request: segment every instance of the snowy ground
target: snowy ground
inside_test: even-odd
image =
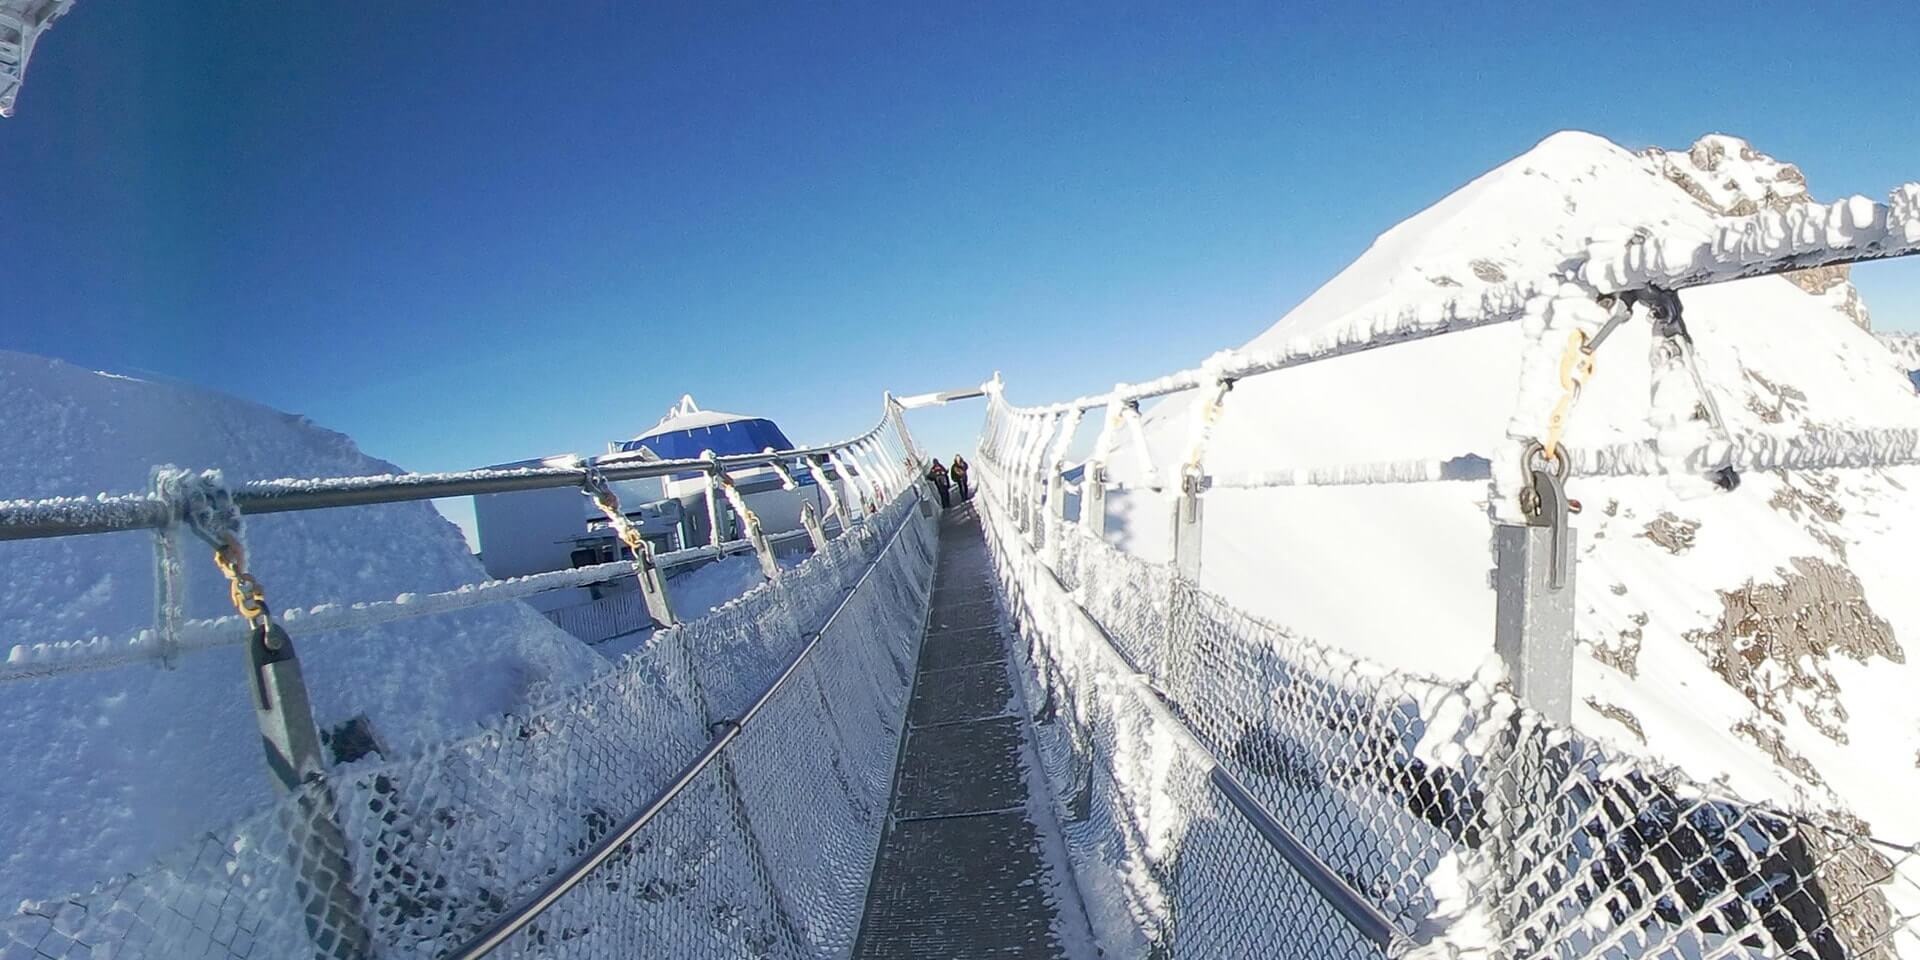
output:
[[[0,694],[0,722],[10,733],[0,745],[0,809],[8,810],[8,838],[0,847],[0,903],[54,895],[145,866],[158,853],[265,803],[270,797],[239,646],[186,655],[177,662],[12,682]],[[0,465],[0,499],[145,490],[153,464],[224,469],[228,480],[387,473],[398,468],[361,453],[348,438],[295,416],[206,391],[121,377],[22,354],[0,352],[0,431],[8,440]],[[512,603],[359,630],[294,636],[323,729],[364,714],[388,753],[405,753],[593,675],[605,662],[524,605]],[[261,516],[246,525],[251,561],[271,603],[290,607],[443,590],[486,578],[454,526],[425,503]],[[130,533],[0,544],[0,646],[101,636],[120,641],[154,622],[153,537]],[[206,618],[231,611],[206,549],[189,535],[182,544],[189,588],[185,615]]]

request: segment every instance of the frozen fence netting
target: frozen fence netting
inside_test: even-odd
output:
[[[1021,633],[1044,770],[1055,791],[1084,886],[1117,893],[1126,910],[1106,920],[1172,956],[1261,955],[1374,956],[1424,944],[1517,957],[1785,957],[1819,959],[1920,957],[1920,854],[1868,837],[1856,822],[1823,821],[1740,799],[1654,762],[1626,756],[1519,708],[1503,690],[1432,682],[1359,661],[1246,614],[1173,573],[1082,534],[1060,539],[1058,573],[1048,569],[1006,498],[1028,477],[1006,468],[987,447],[984,524]],[[1398,936],[1384,945],[1361,937],[1209,782],[1216,765],[1392,924]],[[1067,607],[1083,610],[1099,629],[1077,629]],[[1141,706],[1151,694],[1170,721]]]
[[[25,905],[0,921],[0,957],[310,957],[326,954],[329,935],[303,907],[299,859],[314,852],[299,812],[315,789],[332,790],[341,810],[354,882],[378,955],[434,957],[455,952],[567,868],[673,781],[792,664],[798,663],[757,714],[627,845],[500,947],[498,954],[516,956],[828,957],[846,954],[857,928],[882,817],[930,583],[937,529],[909,491],[787,573],[701,619],[664,630],[611,671],[560,699],[412,759],[354,769],[197,841],[147,870],[75,895]]]

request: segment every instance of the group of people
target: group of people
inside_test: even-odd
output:
[[[961,502],[970,501],[970,490],[968,477],[969,465],[960,455],[955,454],[950,468],[935,458],[926,474],[937,489],[943,510],[951,507],[951,494],[956,488]]]

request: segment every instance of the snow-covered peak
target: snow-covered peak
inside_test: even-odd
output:
[[[1920,539],[1920,469],[1748,475],[1736,490],[1687,499],[1660,478],[1575,479],[1570,490],[1588,509],[1573,522],[1579,542],[1575,723],[1588,731],[1678,763],[1701,779],[1725,775],[1744,794],[1858,815],[1894,839],[1920,838],[1920,813],[1905,799],[1920,789],[1920,698],[1920,594],[1911,589],[1911,544]],[[1800,171],[1731,136],[1712,135],[1685,149],[1632,151],[1585,133],[1557,133],[1385,232],[1366,252],[1249,345],[1268,349],[1346,329],[1356,315],[1394,315],[1452,296],[1470,304],[1483,293],[1507,302],[1557,286],[1552,279],[1592,242],[1630,236],[1687,244],[1713,238],[1723,216],[1811,204]],[[1487,484],[1479,482],[1383,483],[1368,486],[1216,489],[1208,493],[1202,581],[1248,611],[1381,664],[1458,681],[1476,675],[1493,655]],[[1497,455],[1516,414],[1546,417],[1559,392],[1519,411],[1523,323],[1460,332],[1239,381],[1227,397],[1207,448],[1205,473],[1221,479],[1413,458],[1460,462]],[[1920,429],[1920,404],[1903,359],[1863,329],[1865,312],[1843,269],[1728,282],[1685,291],[1681,296],[1705,385],[1734,434],[1788,438],[1866,428]],[[1657,434],[1651,335],[1644,321],[1613,333],[1567,422],[1565,441],[1577,448],[1650,443]],[[1108,466],[1115,481],[1138,486],[1192,448],[1191,391],[1148,411],[1149,463],[1122,437]],[[1126,548],[1154,559],[1164,558],[1172,506],[1160,495],[1136,491],[1112,498]],[[1889,205],[1889,222],[1917,207],[1900,192]]]
[[[1723,134],[1708,134],[1683,152],[1650,147],[1644,154],[1658,164],[1661,173],[1709,211],[1722,215],[1746,216],[1764,209],[1781,209],[1810,200],[1804,176],[1797,167],[1761,153],[1744,139]]]
[[[1811,201],[1798,168],[1758,152],[1742,139],[1718,134],[1706,136],[1684,151],[1650,149],[1636,153],[1590,133],[1562,130],[1383,233],[1365,253],[1247,346],[1269,349],[1303,337],[1323,337],[1359,315],[1388,313],[1442,297],[1470,302],[1483,293],[1511,291],[1522,297],[1541,291],[1540,281],[1556,274],[1593,241],[1634,236],[1710,238],[1720,218]],[[1867,327],[1867,314],[1844,266],[1793,274],[1790,279],[1810,295],[1821,297],[1858,326]]]

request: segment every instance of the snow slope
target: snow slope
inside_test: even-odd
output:
[[[1663,478],[1577,479],[1569,491],[1588,507],[1574,522],[1580,541],[1576,724],[1600,736],[1664,757],[1703,779],[1726,775],[1743,794],[1856,813],[1893,840],[1920,838],[1920,697],[1920,599],[1910,545],[1920,539],[1920,471],[1904,469],[1747,476],[1735,492],[1683,499]],[[1487,483],[1474,482],[1213,491],[1208,494],[1202,579],[1242,607],[1316,638],[1413,672],[1464,680],[1493,655]],[[1544,278],[1590,239],[1643,229],[1653,236],[1710,234],[1713,218],[1809,202],[1801,173],[1728,136],[1708,136],[1688,150],[1631,152],[1590,134],[1561,132],[1387,232],[1359,259],[1247,346],[1271,347],[1336,329],[1352,314]],[[1523,342],[1521,325],[1504,323],[1241,381],[1228,396],[1205,461],[1207,474],[1224,475],[1414,457],[1494,456],[1516,407]],[[1920,402],[1900,360],[1866,329],[1866,312],[1842,268],[1701,287],[1682,296],[1708,385],[1734,432],[1920,426]],[[1567,442],[1579,448],[1649,440],[1650,334],[1641,320],[1607,340],[1568,426]],[[1115,496],[1115,540],[1149,558],[1165,557],[1171,504],[1152,493]],[[1191,427],[1190,392],[1149,411],[1148,444],[1162,472],[1186,452]],[[1116,481],[1145,482],[1144,465],[1122,441],[1111,464]]]
[[[8,683],[1,691],[0,808],[8,812],[7,837],[0,850],[0,903],[57,895],[142,866],[160,852],[264,803],[271,797],[246,683],[243,654],[238,646],[185,655],[171,670],[158,664]],[[396,472],[395,466],[362,454],[349,439],[298,417],[208,391],[99,373],[25,354],[0,352],[0,499],[145,490],[153,464],[224,469],[227,481]],[[543,689],[583,681],[603,665],[601,659],[522,604],[514,603],[351,631],[294,635],[322,729],[364,713],[390,757],[543,696]],[[272,604],[285,607],[392,598],[401,592],[442,590],[486,578],[456,529],[425,503],[249,517],[246,529],[251,563]],[[153,622],[154,550],[150,533],[128,533],[0,545],[0,646],[102,635],[120,641]],[[182,538],[189,618],[232,612],[207,549],[189,534]]]

